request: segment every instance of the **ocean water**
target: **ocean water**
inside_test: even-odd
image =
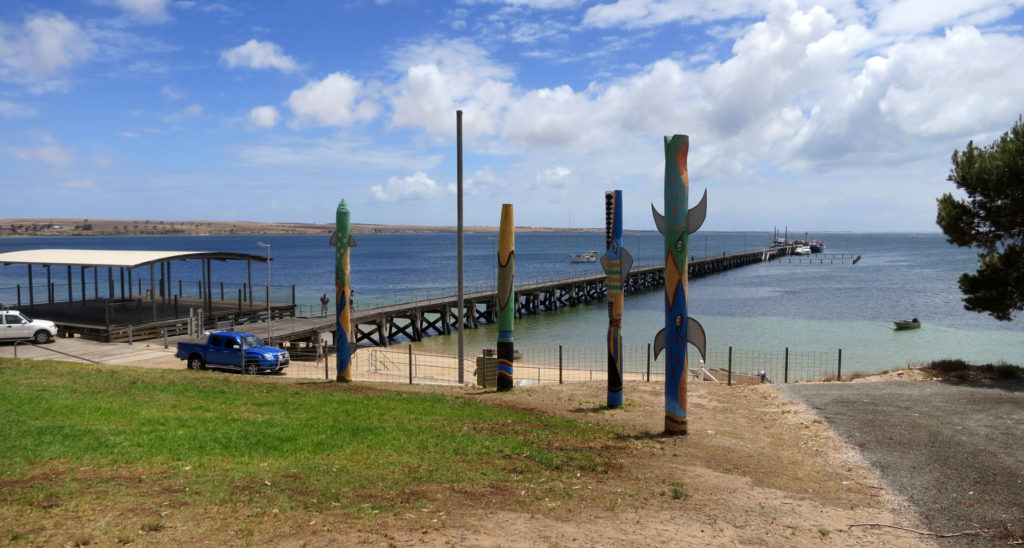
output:
[[[827,243],[826,254],[810,256],[827,264],[779,261],[754,265],[690,281],[689,311],[706,328],[709,354],[733,347],[738,352],[834,352],[843,349],[843,372],[876,371],[947,357],[962,358],[975,363],[1011,362],[1024,365],[1024,321],[1000,322],[988,316],[964,310],[956,280],[961,273],[975,270],[977,261],[974,251],[949,245],[941,234],[812,233]],[[333,295],[333,252],[326,235],[262,235],[258,236],[180,236],[0,238],[0,252],[41,248],[79,248],[245,252],[265,256],[257,241],[271,244],[273,300],[289,300],[294,284],[297,303],[318,311],[319,294]],[[358,234],[351,262],[357,309],[453,294],[457,283],[455,234]],[[559,346],[604,348],[608,313],[604,301],[516,319],[515,342],[520,351],[548,351]],[[601,272],[598,263],[569,264],[567,253],[604,249],[603,233],[523,233],[516,236],[516,282],[521,283]],[[663,324],[663,290],[627,294],[623,327],[625,346],[644,349]],[[465,283],[467,292],[495,286],[497,234],[475,233],[465,235]],[[698,257],[766,247],[772,236],[767,232],[712,232],[691,235],[690,253]],[[662,237],[655,232],[627,232],[623,243],[639,264],[659,264],[663,251]],[[0,303],[14,304],[19,283],[27,300],[25,265],[0,266]],[[215,263],[212,274],[232,291],[247,278],[245,262]],[[464,332],[467,356],[495,346],[497,335],[494,325]],[[184,280],[185,287],[195,286],[199,278],[199,263],[174,262],[171,278]],[[424,351],[457,352],[456,336],[434,336],[415,345]],[[924,327],[907,333],[889,329],[892,319],[919,317]],[[259,300],[266,280],[266,266],[254,263],[252,273]],[[831,253],[862,255],[860,262],[827,263]],[[56,267],[52,273],[59,298],[66,271]],[[41,296],[46,274],[37,266],[33,277]]]

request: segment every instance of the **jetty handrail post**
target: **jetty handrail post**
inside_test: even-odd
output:
[[[732,385],[732,377],[733,355],[733,349],[732,345],[729,345],[728,350],[728,378],[727,385],[730,386]]]
[[[784,383],[788,383],[789,363],[789,348],[787,347],[785,348],[784,369]]]
[[[842,370],[842,350],[840,347],[838,350],[837,374],[837,381],[842,381],[842,376],[841,372]]]

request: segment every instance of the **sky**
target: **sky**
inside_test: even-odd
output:
[[[706,230],[877,231],[935,232],[936,197],[956,189],[947,179],[953,150],[992,143],[1024,113],[1024,0],[716,0],[467,0],[456,2],[404,0],[265,1],[145,0],[1,1],[0,15],[0,217],[333,222],[338,200],[345,199],[356,223],[456,225],[456,110],[462,110],[465,224],[497,226],[502,203],[513,203],[516,226],[604,227],[604,190],[622,189],[626,228],[654,230],[650,204],[663,209],[664,135],[689,134],[690,206],[708,190]]]

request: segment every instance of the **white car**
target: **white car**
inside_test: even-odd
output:
[[[33,340],[40,344],[49,342],[57,335],[57,329],[55,323],[48,320],[32,319],[17,310],[1,310],[0,315],[0,339],[11,340]]]

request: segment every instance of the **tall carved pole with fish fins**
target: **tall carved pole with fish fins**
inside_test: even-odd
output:
[[[622,337],[621,326],[624,303],[623,283],[627,278],[634,259],[622,245],[622,190],[605,191],[606,225],[606,251],[601,260],[602,267],[607,276],[606,280],[609,323],[607,344],[608,352],[608,382],[607,405],[611,408],[621,408],[623,397],[622,360]]]
[[[350,248],[356,246],[355,241],[351,234],[350,213],[345,201],[341,200],[337,206],[335,230],[329,243],[335,247],[336,331],[337,382],[351,382],[352,378],[350,365],[352,352],[350,350],[351,316],[350,252]]]
[[[502,204],[498,241],[497,304],[498,337],[497,348],[498,369],[496,382],[498,391],[507,391],[512,389],[514,385],[513,367],[514,353],[513,335],[516,300],[514,289],[514,221],[512,204]]]
[[[703,223],[706,213],[706,191],[697,205],[688,211],[688,196],[689,186],[687,166],[688,135],[675,135],[664,139],[665,154],[664,215],[660,215],[652,203],[655,223],[665,242],[665,326],[655,337],[655,358],[665,349],[665,434],[683,435],[687,434],[686,381],[688,364],[687,343],[692,343],[699,349],[702,359],[705,355],[706,339],[702,325],[687,314],[688,281],[688,236],[698,230]]]

